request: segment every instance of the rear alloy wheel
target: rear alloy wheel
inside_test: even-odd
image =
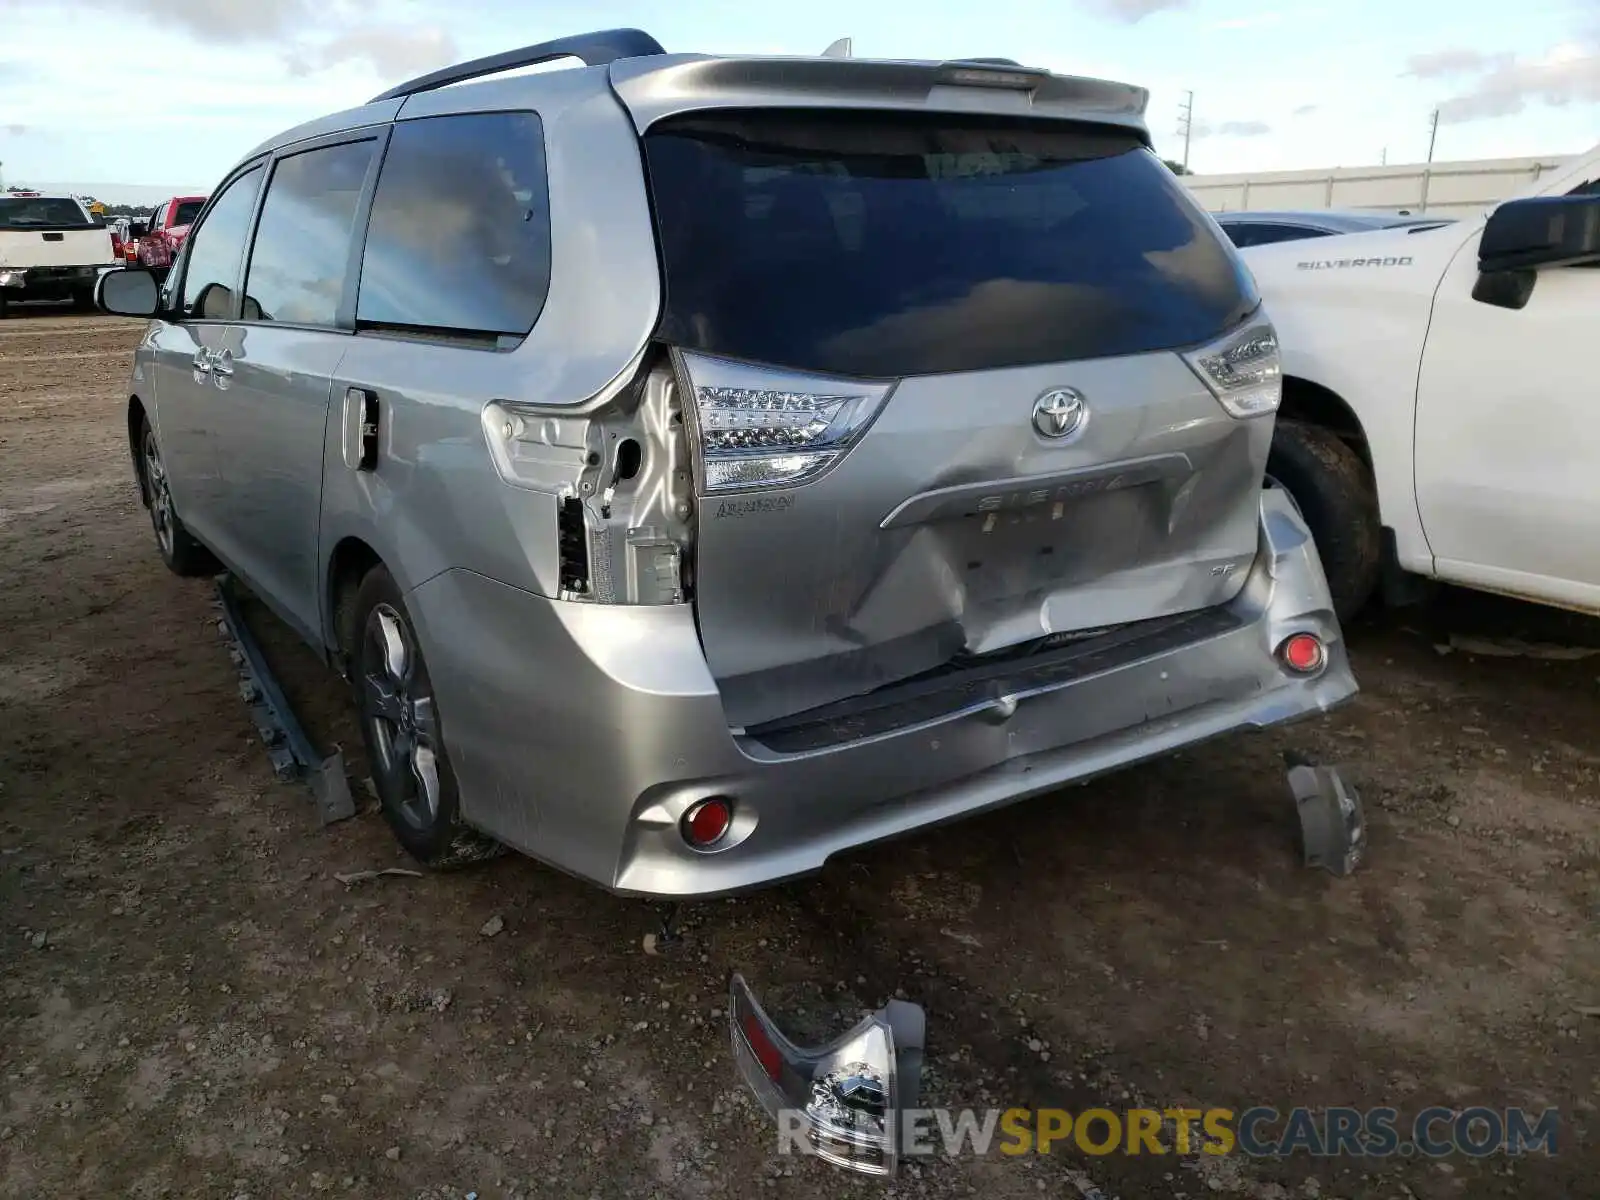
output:
[[[458,789],[442,739],[437,705],[428,671],[397,586],[384,568],[376,566],[363,580],[357,595],[351,665],[363,736],[374,782],[386,819],[403,847],[417,860],[434,869],[456,868],[494,856],[502,847],[461,822]]]
[[[1323,427],[1296,421],[1278,421],[1267,466],[1267,484],[1286,490],[1311,532],[1326,575],[1336,614],[1342,623],[1354,617],[1370,599],[1378,581],[1382,557],[1381,523],[1375,488],[1366,464],[1342,438]]]
[[[176,512],[171,493],[169,480],[153,428],[145,421],[142,425],[140,442],[139,479],[161,557],[166,566],[178,576],[191,577],[217,573],[219,566],[210,553],[188,533]]]

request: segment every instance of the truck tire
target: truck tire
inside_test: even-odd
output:
[[[455,869],[499,855],[504,847],[461,821],[458,786],[442,739],[440,719],[428,670],[398,586],[384,567],[378,564],[361,579],[353,607],[352,644],[347,649],[351,678],[368,763],[384,816],[398,841],[413,858],[433,870]]]
[[[1344,623],[1356,615],[1370,599],[1378,582],[1382,558],[1381,525],[1375,487],[1368,467],[1342,438],[1321,426],[1282,419],[1277,424],[1267,466],[1268,481],[1284,488],[1295,502],[1313,536],[1339,620]]]

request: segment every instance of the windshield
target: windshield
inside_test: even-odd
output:
[[[0,229],[26,229],[59,230],[96,228],[94,222],[75,201],[69,198],[23,198],[0,196]]]
[[[1245,318],[1258,302],[1249,274],[1174,176],[1130,131],[1087,125],[919,114],[759,110],[699,114],[660,123],[644,139],[667,289],[660,337],[688,349],[823,372],[885,378],[1138,353],[1203,343]]]
[[[205,204],[205,200],[181,201],[177,206],[173,223],[174,227],[190,225],[199,215]]]

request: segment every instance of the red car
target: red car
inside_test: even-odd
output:
[[[151,213],[147,232],[138,239],[137,259],[141,266],[161,270],[171,266],[194,220],[200,213],[209,197],[203,196],[178,196],[165,201]]]

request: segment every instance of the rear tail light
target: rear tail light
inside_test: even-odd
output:
[[[882,407],[891,385],[804,376],[696,355],[683,356],[690,383],[703,487],[706,493],[805,483],[825,472],[855,443]]]
[[[896,1000],[869,1016],[843,1036],[821,1047],[801,1048],[784,1036],[760,1007],[741,976],[733,976],[729,1009],[734,1059],[743,1078],[768,1114],[779,1122],[781,1139],[796,1139],[801,1149],[835,1164],[872,1175],[892,1175],[897,1168],[900,1144],[900,1113],[917,1105],[925,1032],[925,1015],[918,1005]]]
[[[1297,633],[1286,639],[1278,649],[1278,657],[1288,669],[1298,674],[1308,675],[1318,673],[1326,663],[1326,653],[1322,641],[1313,634]]]
[[[1228,412],[1234,417],[1243,419],[1275,412],[1280,405],[1282,394],[1282,368],[1278,341],[1272,324],[1259,314],[1243,328],[1207,346],[1184,354],[1184,359]]]

